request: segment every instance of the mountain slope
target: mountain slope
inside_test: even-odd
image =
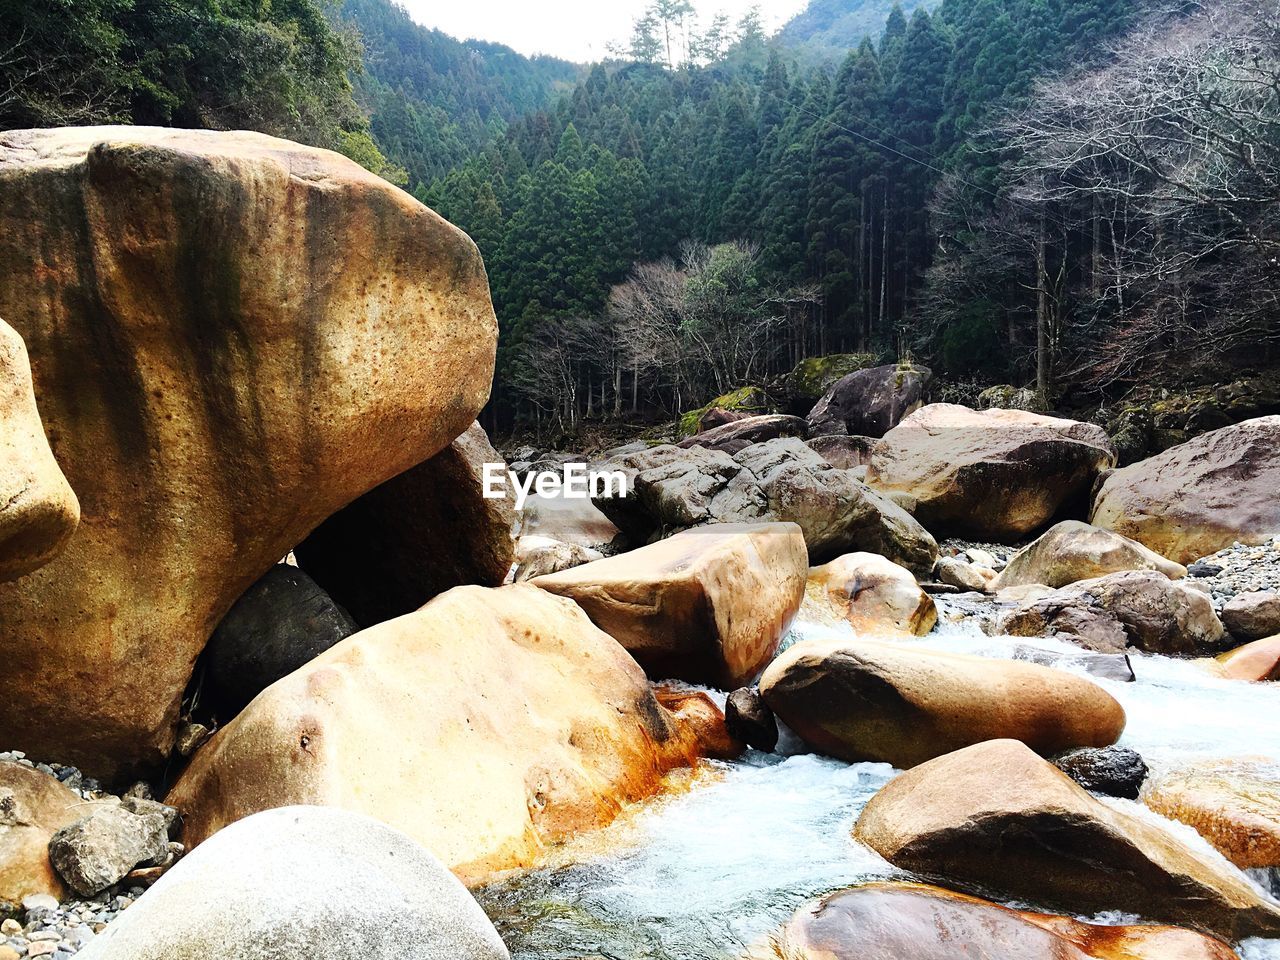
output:
[[[776,41],[784,47],[805,49],[825,59],[841,59],[866,38],[877,40],[883,30],[896,0],[811,0],[807,8],[789,21],[777,34]],[[932,11],[942,0],[900,0],[903,11],[908,17],[918,7]]]

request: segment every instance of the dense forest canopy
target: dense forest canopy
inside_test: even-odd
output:
[[[1162,8],[1152,0],[947,0],[889,5],[878,0],[815,0],[774,38],[765,36],[758,13],[698,21],[688,0],[655,0],[606,63],[582,66],[425,29],[387,0],[55,0],[0,9],[0,126],[127,122],[255,129],[341,150],[412,192],[470,233],[485,255],[502,332],[491,424],[572,427],[585,416],[674,415],[732,386],[765,380],[807,356],[837,352],[926,359],[955,383],[1030,383],[1047,403],[1076,395],[1101,402],[1156,379],[1204,377],[1275,360],[1278,326],[1276,252],[1280,187],[1280,11],[1277,0],[1193,0]]]

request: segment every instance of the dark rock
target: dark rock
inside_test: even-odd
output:
[[[1056,767],[1087,790],[1112,796],[1135,800],[1139,797],[1141,787],[1149,773],[1147,765],[1136,751],[1124,747],[1110,746],[1099,748],[1084,748],[1067,752],[1057,757],[1052,761]]]
[[[204,682],[199,703],[201,712],[226,724],[266,687],[299,668],[360,628],[306,573],[290,565],[277,565],[245,592],[214,631],[204,655]]]
[[[725,724],[730,736],[764,752],[772,752],[777,745],[779,734],[777,723],[773,712],[764,702],[757,690],[750,688],[741,688],[732,692],[727,698],[725,712]]]
[[[1189,577],[1206,579],[1215,577],[1222,573],[1224,569],[1222,566],[1204,561],[1197,561],[1190,564],[1187,568]]]
[[[511,498],[485,499],[483,464],[502,462],[481,427],[475,424],[435,457],[380,486],[326,521],[295,550],[299,565],[365,628],[417,610],[437,595],[459,585],[498,586],[504,581],[514,559],[515,512]],[[563,461],[544,459],[530,469],[559,470]]]
[[[1070,658],[1072,664],[1082,666],[1089,675],[1119,682],[1135,682],[1136,678],[1130,657],[1124,654],[1082,653]],[[1057,651],[1026,645],[1017,645],[1013,651],[1014,659],[1023,660],[1048,666],[1059,666],[1063,658]],[[1078,638],[1071,642],[1083,643]]]
[[[870,462],[874,445],[877,441],[873,438],[860,436],[838,435],[828,435],[811,438],[806,444],[833,466],[842,469],[851,469],[866,465]]]
[[[150,866],[164,861],[168,855],[168,829],[165,816],[159,813],[136,814],[118,805],[104,804],[82,819],[59,830],[49,842],[50,861],[68,886],[82,896],[94,896],[120,880],[138,865]]]
[[[800,417],[767,414],[758,416],[742,417],[704,431],[679,442],[678,447],[687,449],[695,446],[722,451],[732,455],[756,443],[760,443],[780,437],[804,437],[808,430],[808,423]]]
[[[813,434],[844,434],[881,437],[907,416],[924,405],[928,399],[934,376],[928,368],[908,363],[888,365],[854,372],[836,382],[810,411],[808,418]]]
[[[701,416],[698,422],[698,433],[704,433],[732,423],[751,418],[751,414],[747,412],[738,410],[731,410],[720,407],[713,407]]]
[[[777,408],[783,412],[801,416],[805,416],[836,382],[857,371],[875,366],[878,358],[873,354],[835,354],[808,358],[801,361],[789,372],[778,378],[767,387],[768,395]]]

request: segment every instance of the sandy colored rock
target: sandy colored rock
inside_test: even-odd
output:
[[[1175,654],[1203,653],[1218,648],[1226,635],[1208,594],[1182,582],[1170,581],[1164,574],[1152,571],[1128,571],[1078,582],[1044,595],[1035,594],[1002,616],[999,629],[1010,635],[1059,637],[1105,653],[1122,652],[1130,646],[1150,653]]]
[[[938,620],[935,602],[922,590],[911,572],[877,554],[852,553],[810,570],[806,590],[807,618],[820,622],[847,621],[859,635],[889,635],[900,634],[922,636],[930,632]]]
[[[98,127],[0,133],[0,312],[24,338],[49,442],[82,507],[83,521],[60,556],[20,582],[0,586],[0,649],[11,684],[28,695],[0,700],[0,742],[110,778],[167,756],[182,694],[198,652],[236,598],[324,519],[362,494],[436,454],[471,424],[489,395],[497,329],[481,257],[469,238],[406,194],[339,155],[255,134],[143,128]]]
[[[659,703],[676,717],[677,721],[688,726],[696,740],[699,755],[714,759],[730,760],[739,757],[746,748],[746,744],[731,733],[726,722],[726,715],[707,692],[669,686],[657,685],[654,692]]]
[[[78,500],[54,458],[41,419],[33,389],[30,365],[23,338],[0,318],[0,582],[19,578],[44,565],[61,551],[76,529],[81,514]]]
[[[370,626],[409,613],[450,588],[465,585],[496,586],[503,584],[514,561],[517,516],[508,484],[501,487],[509,496],[491,499],[484,497],[484,464],[504,463],[477,422],[434,457],[377,487],[322,523],[294,550],[300,567],[362,626]]]
[[[1024,411],[993,409],[978,412],[955,404],[932,404],[917,410],[884,436],[876,448],[868,468],[868,484],[882,492],[898,491],[916,499],[915,516],[932,533],[1012,543],[1046,525],[1066,504],[1085,498],[1099,472],[1115,465],[1114,453],[1101,427]]]
[[[1185,564],[1237,543],[1261,544],[1280,534],[1280,453],[1280,416],[1267,416],[1212,431],[1141,462],[1110,472],[1093,499],[1091,522],[1137,540],[1163,556]]]
[[[78,954],[84,960],[331,960],[508,960],[508,952],[485,913],[446,868],[412,839],[368,817],[333,809],[293,807],[263,813],[236,824],[179,862]]]
[[[1248,681],[1280,681],[1280,634],[1242,646],[1222,654],[1207,663],[1211,670],[1224,678]]]
[[[839,639],[802,641],[788,648],[765,670],[759,689],[767,705],[810,746],[843,760],[887,762],[898,768],[911,767],[968,745],[998,738],[1016,738],[1046,756],[1074,747],[1111,745],[1125,728],[1125,711],[1108,693],[1091,681],[1057,669],[1016,661],[1002,661],[873,641]]]
[[[1242,592],[1224,605],[1222,612],[1223,622],[1234,638],[1240,641],[1254,641],[1280,634],[1280,590]]]
[[[25,896],[42,894],[60,898],[65,894],[65,886],[49,861],[48,846],[51,837],[60,829],[78,820],[88,812],[89,806],[75,793],[51,776],[16,762],[0,760],[0,902],[20,903]]]
[[[1159,814],[1190,825],[1223,855],[1241,868],[1280,868],[1280,768],[1274,760],[1240,758],[1201,762],[1162,774],[1149,782],[1143,794],[1144,803]]]
[[[939,581],[966,591],[988,593],[993,591],[997,575],[994,571],[987,567],[965,561],[956,557],[941,557],[938,562],[936,573]]]
[[[524,583],[501,588],[459,587],[437,598],[419,611],[358,633],[271,687],[199,751],[166,800],[184,813],[184,841],[194,847],[228,824],[262,810],[299,803],[338,807],[374,816],[419,841],[468,883],[482,883],[503,871],[537,864],[547,844],[610,822],[624,805],[654,793],[667,771],[695,760],[695,734],[658,704],[639,665],[572,602]]]
[[[969,957],[995,960],[1236,960],[1236,954],[1221,941],[1190,930],[1164,926],[1105,926],[1085,923],[1069,917],[1019,912],[987,901],[924,884],[881,882],[839,891],[803,906],[785,926],[772,937],[768,947],[751,955],[771,960],[958,960]]]
[[[854,836],[898,867],[984,889],[999,896],[1042,903],[1078,914],[1112,910],[1135,913],[1149,920],[1188,926],[1231,940],[1280,934],[1280,906],[1263,898],[1236,870],[1217,858],[1192,849],[1158,826],[1100,802],[1017,740],[993,740],[945,755],[898,776],[871,798],[855,825]]]
[[[1036,540],[1013,556],[996,581],[995,589],[1040,584],[1056,588],[1126,570],[1149,570],[1158,572],[1173,580],[1186,577],[1186,568],[1155,553],[1141,544],[1113,532],[1078,521],[1068,520],[1055,525]]]
[[[597,625],[625,647],[653,678],[713,684],[731,690],[752,679],[769,663],[802,602],[808,562],[804,539],[798,525],[782,524],[717,524],[681,533],[643,548],[531,581],[538,587],[577,602]]]

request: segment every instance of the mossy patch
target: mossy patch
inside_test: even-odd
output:
[[[851,373],[876,366],[879,358],[875,354],[853,353],[806,358],[798,363],[793,370],[779,378],[777,386],[780,392],[790,399],[815,402],[822,397],[833,384]]]
[[[759,387],[745,386],[716,398],[706,405],[682,414],[679,421],[679,435],[681,439],[697,434],[701,419],[711,410],[716,408],[753,414],[767,412],[768,406],[764,392]]]

